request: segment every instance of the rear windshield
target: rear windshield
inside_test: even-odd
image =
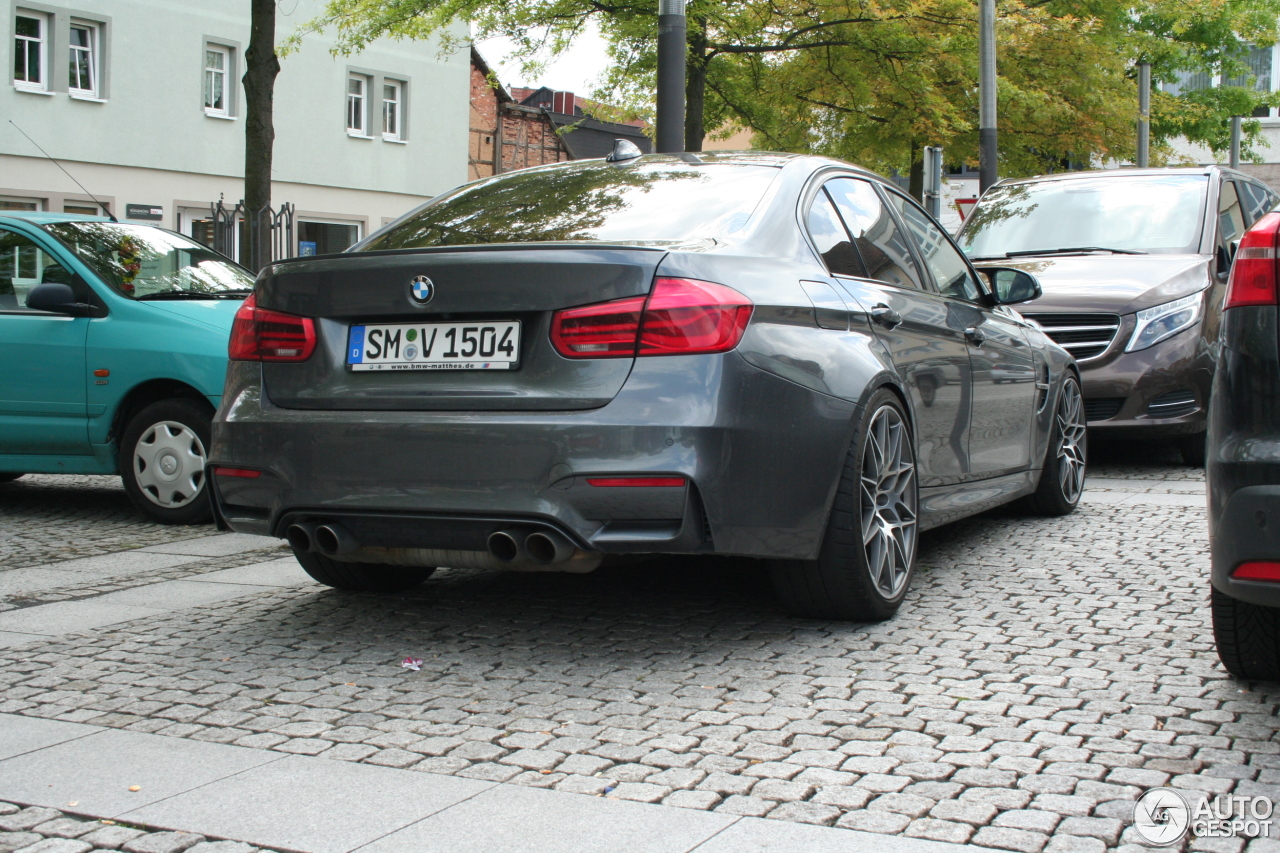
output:
[[[162,299],[243,298],[255,285],[250,273],[224,256],[185,236],[156,227],[112,222],[76,221],[45,225],[45,229],[56,236],[105,282],[121,295],[138,300]]]
[[[772,166],[729,164],[691,164],[666,162],[609,165],[596,162],[551,169],[519,172],[468,185],[431,202],[376,234],[356,248],[365,251],[476,244],[578,241],[634,243],[666,243],[728,238],[743,228],[779,170]]]
[[[1104,247],[1156,253],[1195,253],[1198,249],[1209,178],[1203,174],[1116,176],[1039,181],[992,188],[980,202],[961,232],[959,243],[971,257],[999,257],[1008,253],[1079,247]]]

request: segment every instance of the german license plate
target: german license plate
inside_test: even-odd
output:
[[[347,351],[347,363],[352,371],[398,370],[512,370],[518,362],[521,326],[520,321],[490,321],[486,322],[376,325],[355,325],[350,327]]]

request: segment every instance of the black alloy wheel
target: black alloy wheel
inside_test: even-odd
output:
[[[1211,609],[1214,637],[1219,659],[1227,670],[1236,678],[1264,681],[1280,681],[1280,609],[1256,605],[1232,598],[1211,587]]]
[[[795,615],[811,618],[874,622],[885,620],[896,612],[908,590],[915,569],[918,543],[918,487],[913,436],[903,407],[895,393],[883,388],[870,399],[858,433],[846,460],[818,560],[777,560],[771,565],[770,578],[784,606]]]
[[[1033,513],[1046,516],[1061,516],[1073,512],[1079,504],[1084,490],[1088,458],[1088,442],[1086,417],[1080,385],[1074,375],[1068,375],[1064,380],[1054,415],[1050,439],[1036,492],[1025,499],[1025,505]]]

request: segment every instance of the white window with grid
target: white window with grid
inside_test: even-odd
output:
[[[230,90],[228,84],[228,79],[231,69],[231,52],[228,48],[211,44],[207,44],[204,53],[204,110],[207,115],[219,117],[230,117]]]
[[[86,23],[73,22],[70,27],[69,40],[69,66],[68,89],[71,95],[93,98],[99,98],[100,31],[98,26]]]
[[[347,131],[349,135],[364,137],[369,136],[368,106],[369,94],[369,80],[366,76],[358,74],[350,74],[348,78],[347,102]]]
[[[390,80],[383,80],[382,112],[382,135],[385,140],[394,141],[402,141],[404,137],[403,132],[403,99],[404,85],[400,81]]]
[[[48,18],[43,15],[19,12],[15,15],[14,58],[14,84],[17,88],[32,91],[48,91]]]

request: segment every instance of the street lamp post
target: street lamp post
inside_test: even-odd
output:
[[[684,150],[685,101],[685,74],[687,47],[687,23],[685,5],[686,0],[659,0],[656,137],[656,150],[661,153],[676,153]]]
[[[979,11],[979,83],[980,113],[979,136],[980,190],[984,192],[998,180],[996,116],[997,118],[996,87],[995,0],[980,0]]]
[[[1138,67],[1139,111],[1136,166],[1144,168],[1149,167],[1150,98],[1151,80],[1151,67],[1149,63],[1143,61]]]

